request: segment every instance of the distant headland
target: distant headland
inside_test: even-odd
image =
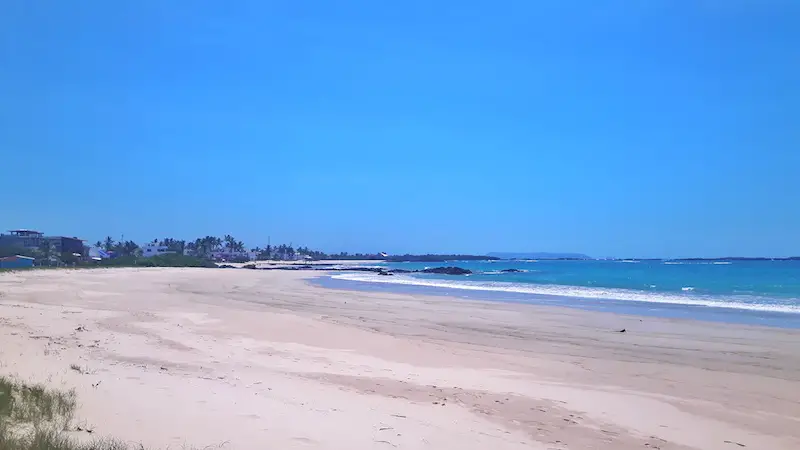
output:
[[[588,260],[595,259],[585,254],[575,253],[564,253],[542,252],[492,252],[487,254],[488,257],[507,260],[537,260],[541,259],[548,260]]]

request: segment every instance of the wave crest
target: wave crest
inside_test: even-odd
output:
[[[487,282],[426,279],[398,275],[390,277],[376,275],[368,273],[345,273],[331,276],[333,279],[362,282],[422,286],[477,291],[490,291],[552,296],[625,301],[723,308],[757,311],[791,313],[800,314],[800,306],[783,304],[750,303],[730,298],[699,295],[687,290],[685,294],[657,293],[620,289],[556,285],[544,285],[502,282]]]

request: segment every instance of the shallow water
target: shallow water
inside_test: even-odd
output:
[[[498,261],[492,262],[407,263],[380,265],[384,267],[412,270],[445,265],[459,266],[474,271],[470,276],[457,276],[422,274],[402,274],[387,276],[361,272],[335,274],[323,284],[333,287],[355,287],[362,289],[398,290],[453,295],[470,298],[556,305],[624,313],[800,328],[800,261],[642,261],[638,262],[602,261]],[[520,272],[502,272],[511,268]]]

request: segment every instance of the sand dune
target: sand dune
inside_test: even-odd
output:
[[[115,269],[76,271],[36,271],[0,274],[0,372],[58,387],[76,387],[81,402],[77,422],[94,430],[93,436],[111,436],[152,447],[213,446],[236,449],[311,448],[348,449],[524,449],[800,449],[800,332],[796,331],[620,316],[558,308],[468,301],[449,298],[326,290],[306,283],[302,272],[195,269]]]

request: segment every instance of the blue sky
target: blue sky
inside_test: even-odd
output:
[[[800,3],[791,0],[619,1],[367,1],[132,1],[32,2],[17,0],[4,3],[0,17],[0,166],[0,228],[34,228],[97,240],[108,234],[137,240],[232,233],[252,246],[281,241],[329,250],[411,252],[572,251],[602,256],[800,255]]]

